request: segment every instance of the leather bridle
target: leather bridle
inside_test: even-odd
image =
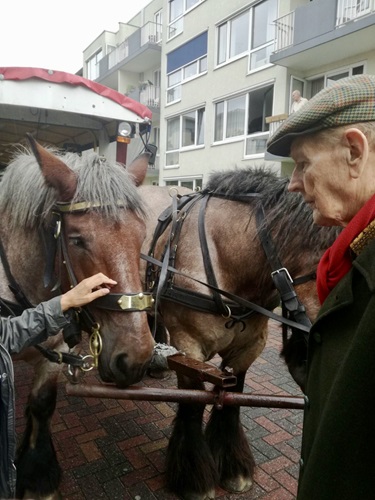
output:
[[[283,316],[275,314],[271,311],[277,304],[270,304],[266,308],[218,288],[207,245],[205,227],[205,215],[206,207],[210,197],[216,197],[233,201],[248,202],[252,199],[261,197],[260,193],[247,193],[235,195],[231,195],[204,190],[200,192],[180,197],[175,196],[171,206],[160,215],[148,255],[140,255],[147,262],[146,281],[149,290],[156,294],[156,307],[161,299],[181,304],[196,310],[221,315],[228,320],[227,326],[231,327],[237,322],[241,322],[256,312],[267,316],[283,324],[283,340],[287,333],[287,327],[298,329],[304,336],[305,340],[312,324],[306,314],[305,308],[298,298],[293,285],[315,279],[315,272],[310,273],[292,280],[288,271],[281,263],[279,259],[269,231],[264,221],[264,212],[260,199],[256,215],[257,227],[260,240],[271,268],[271,276],[281,300]],[[192,206],[201,199],[201,205],[198,218],[198,229],[207,282],[197,280],[186,274],[179,271],[174,267],[177,247],[179,243],[178,239],[183,222]],[[173,275],[181,275],[205,286],[212,292],[211,296],[175,286]],[[156,242],[171,223],[170,233],[160,262],[154,258]]]
[[[78,282],[71,261],[67,247],[67,243],[64,237],[64,214],[70,214],[84,212],[94,208],[99,208],[103,206],[99,203],[82,202],[71,203],[57,202],[54,207],[53,211],[54,225],[54,235],[57,245],[57,251],[59,255],[60,266],[64,266],[67,273],[69,282],[71,287],[76,286]],[[141,291],[137,293],[110,293],[102,297],[95,300],[95,307],[106,310],[118,312],[144,312],[152,309],[154,303],[154,299],[151,293]],[[98,359],[102,349],[102,339],[100,333],[100,325],[95,319],[88,306],[83,306],[77,312],[82,329],[90,333],[89,346],[93,359],[93,366],[98,367]],[[120,208],[125,205],[119,203]]]

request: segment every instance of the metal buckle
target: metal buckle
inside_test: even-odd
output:
[[[271,275],[272,279],[275,274],[280,274],[282,271],[285,272],[285,273],[292,284],[293,284],[293,280],[288,271],[284,266],[283,268],[281,268],[272,272],[271,271]]]
[[[132,309],[141,311],[152,308],[152,306],[155,300],[151,294],[147,293],[140,293],[135,295],[128,295],[124,294],[117,302],[120,308],[124,310]]]

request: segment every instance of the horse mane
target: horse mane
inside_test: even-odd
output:
[[[264,167],[251,168],[251,167],[233,169],[222,172],[213,172],[210,176],[206,188],[215,193],[224,193],[231,197],[241,194],[258,193],[262,196],[252,199],[251,204],[251,216],[255,215],[255,210],[261,203],[265,213],[264,223],[271,232],[281,259],[287,258],[292,262],[299,259],[304,251],[309,252],[313,251],[318,258],[322,253],[326,249],[333,243],[341,229],[334,227],[321,227],[313,223],[312,210],[304,201],[302,195],[288,191],[289,178],[279,176]]]
[[[108,160],[94,152],[88,152],[81,155],[74,153],[62,153],[49,149],[77,174],[78,181],[77,190],[72,202],[85,201],[93,203],[99,202],[102,207],[92,210],[99,210],[106,216],[118,221],[122,208],[134,210],[141,218],[145,217],[145,209],[136,188],[128,172],[122,165]],[[5,171],[0,184],[0,212],[7,211],[11,216],[11,227],[19,226],[33,228],[48,223],[50,219],[52,208],[58,200],[56,190],[46,184],[40,168],[32,152],[26,148],[20,148],[15,153]]]

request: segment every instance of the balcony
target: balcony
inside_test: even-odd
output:
[[[375,0],[316,0],[313,2],[309,2],[275,21],[276,32],[275,37],[275,49],[270,59],[271,63],[281,65],[300,72],[306,71],[316,67],[336,62],[339,54],[344,54],[345,58],[355,56],[373,50],[373,42],[375,35]]]
[[[148,21],[145,25],[138,29],[122,42],[110,53],[104,57],[99,62],[99,74],[97,81],[103,82],[112,73],[121,70],[138,73],[144,72],[157,66],[161,59],[161,47],[162,25]]]
[[[155,85],[151,82],[141,82],[138,87],[130,87],[126,95],[131,98],[150,108],[154,116],[154,113],[160,110],[160,87]]]

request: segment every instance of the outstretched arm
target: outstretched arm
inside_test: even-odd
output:
[[[18,317],[0,318],[0,342],[7,349],[9,353],[17,353],[26,347],[37,344],[45,340],[49,335],[53,335],[59,332],[69,321],[63,313],[71,308],[84,306],[96,299],[109,293],[110,288],[117,283],[103,274],[99,273],[83,280],[73,288],[62,295],[43,302],[34,308],[27,309]]]

